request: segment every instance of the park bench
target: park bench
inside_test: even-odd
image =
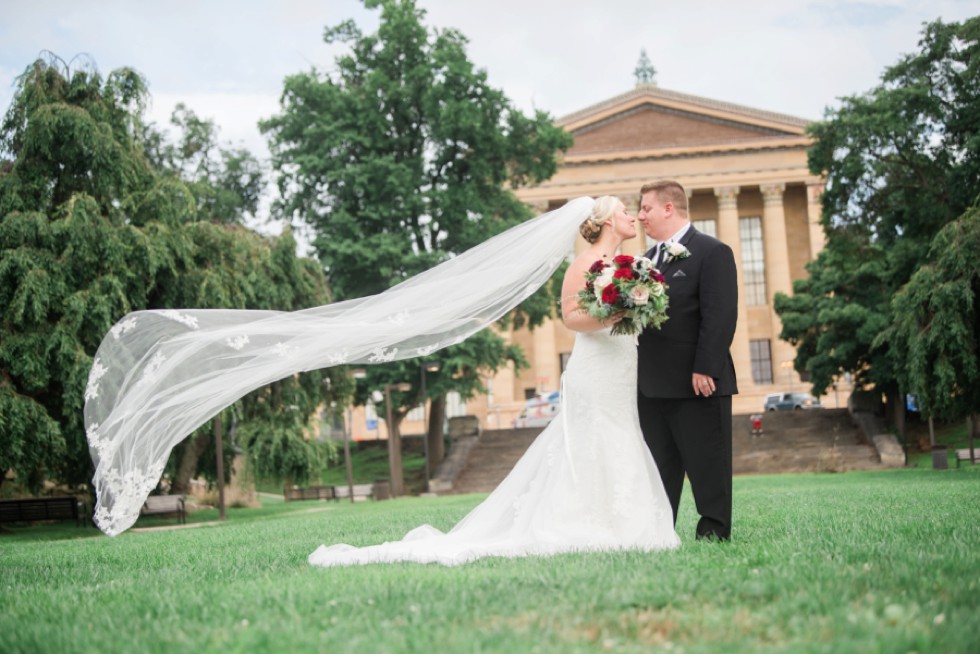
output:
[[[333,500],[350,499],[352,490],[346,484],[334,486],[284,487],[284,501],[311,500]],[[371,499],[380,500],[390,499],[390,483],[386,480],[378,480],[372,484],[354,484],[352,488],[354,501]]]
[[[355,484],[352,486],[353,492],[353,497],[355,501],[375,498],[375,484]],[[348,499],[351,497],[350,493],[351,489],[346,485],[341,485],[333,487],[337,499]]]
[[[975,448],[974,451],[975,456],[971,460],[971,451],[968,447],[964,449],[959,449],[955,450],[957,467],[959,467],[961,462],[964,461],[975,463],[980,460],[980,448]]]
[[[309,500],[336,500],[335,487],[331,486],[318,486],[302,487],[295,486],[284,488],[284,501]]]
[[[160,495],[156,496],[148,496],[140,512],[140,515],[152,515],[176,513],[178,518],[178,524],[186,524],[186,518],[185,499],[183,495]]]
[[[75,520],[77,526],[85,525],[86,516],[83,503],[74,496],[54,496],[52,497],[30,498],[0,500],[0,523],[9,522],[27,522],[47,520]]]

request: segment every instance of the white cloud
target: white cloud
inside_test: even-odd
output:
[[[279,111],[278,94],[216,92],[212,93],[197,93],[176,95],[168,93],[153,95],[152,103],[147,112],[147,119],[162,127],[170,128],[170,117],[176,105],[181,102],[201,118],[212,120],[219,128],[219,140],[239,146],[243,146],[258,156],[264,158],[268,157],[268,150],[265,139],[260,133],[257,126],[258,122],[275,114]]]
[[[862,93],[876,84],[885,67],[896,62],[901,54],[915,50],[923,21],[960,20],[976,13],[976,0],[743,0],[739,2],[639,0],[467,0],[418,0],[431,26],[459,28],[469,40],[468,57],[523,110],[539,108],[559,117],[629,90],[640,50],[645,48],[658,72],[658,83],[665,88],[817,120],[840,96]],[[148,0],[137,3],[126,0],[46,0],[42,2],[9,2],[0,24],[0,108],[6,109],[13,95],[12,81],[45,48],[67,59],[82,51],[90,54],[102,72],[129,65],[146,76],[153,97],[149,118],[165,126],[175,103],[182,102],[219,126],[222,140],[242,144],[263,159],[269,154],[256,122],[276,112],[284,77],[313,68],[330,69],[342,46],[322,43],[323,29],[351,17],[368,33],[377,27],[378,11],[366,11],[358,0],[285,0],[277,3],[234,0]]]

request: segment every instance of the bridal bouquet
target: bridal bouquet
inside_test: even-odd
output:
[[[615,335],[623,334],[630,335],[637,334],[649,326],[658,328],[669,318],[666,314],[668,306],[667,286],[664,277],[653,265],[649,258],[620,255],[614,258],[611,264],[601,260],[596,261],[586,273],[586,286],[578,295],[579,307],[595,319],[604,320],[617,313],[625,312],[624,318],[612,326],[611,333]]]

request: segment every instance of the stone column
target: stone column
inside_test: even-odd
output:
[[[825,188],[824,182],[817,182],[815,183],[807,183],[807,196],[808,200],[807,211],[809,231],[810,247],[811,258],[816,258],[819,253],[826,244],[826,237],[821,224],[821,218],[822,210],[821,197]]]
[[[486,395],[486,415],[482,416],[481,424],[489,428],[498,429],[510,427],[509,419],[501,414],[502,407],[509,411],[511,406],[520,398],[523,402],[523,393],[517,389],[517,378],[513,365],[504,365],[497,370],[492,379],[488,380],[488,388],[491,392]],[[512,345],[514,330],[511,326],[506,330],[494,329],[507,345]],[[470,408],[474,400],[468,400],[467,405],[467,413],[474,413]]]
[[[760,185],[764,203],[763,216],[763,230],[767,292],[772,322],[772,360],[775,384],[784,384],[788,383],[786,369],[782,367],[783,362],[795,359],[795,348],[779,338],[782,328],[781,321],[774,309],[774,297],[777,292],[792,295],[792,281],[789,264],[789,258],[783,199],[785,183]],[[791,372],[794,378],[797,373]]]
[[[718,209],[717,224],[718,238],[732,249],[736,265],[738,281],[738,320],[731,350],[739,386],[745,390],[754,383],[752,378],[748,323],[743,274],[743,268],[740,241],[740,232],[737,199],[740,188],[738,186],[714,188],[714,192],[717,199]]]

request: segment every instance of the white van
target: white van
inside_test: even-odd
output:
[[[560,407],[560,391],[541,394],[527,401],[524,408],[511,425],[515,428],[529,428],[546,426],[558,415]]]

